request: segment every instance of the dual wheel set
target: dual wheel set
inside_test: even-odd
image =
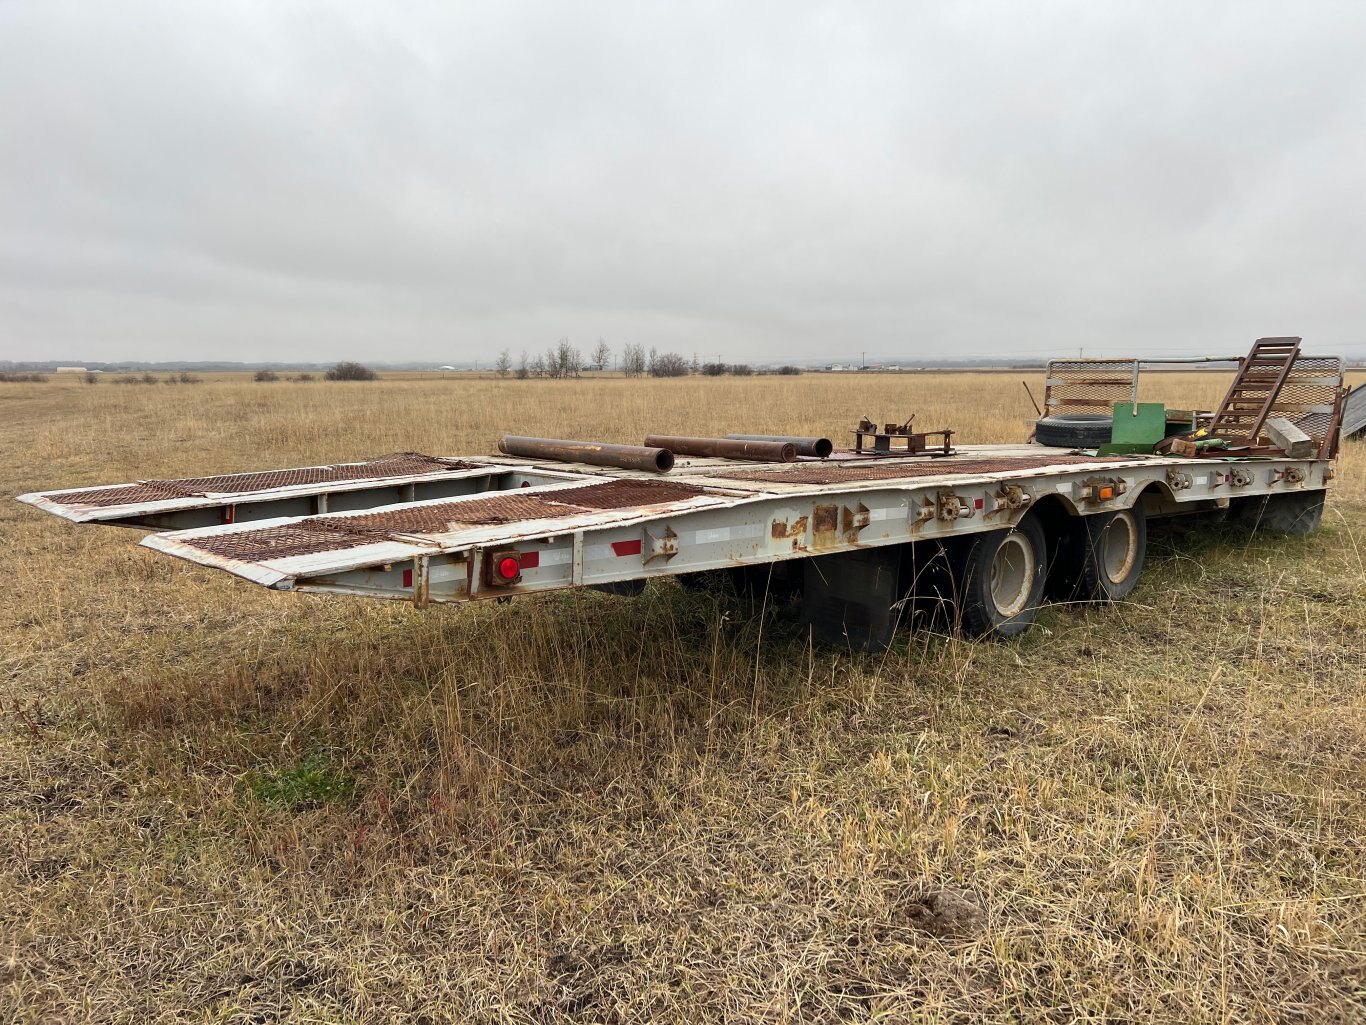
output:
[[[1147,522],[1141,504],[1131,508],[1055,522],[1054,530],[1046,532],[1043,518],[1028,514],[1013,528],[961,538],[945,546],[940,565],[930,568],[930,595],[953,620],[948,624],[968,636],[1012,637],[1028,629],[1044,601],[1111,602],[1123,599],[1136,587],[1146,558]],[[910,590],[913,600],[924,591],[913,584]]]
[[[1061,515],[1047,519],[1040,510],[1030,512],[1015,527],[962,537],[858,550],[751,567],[686,574],[678,579],[686,588],[734,591],[754,602],[776,603],[799,600],[802,621],[816,641],[841,647],[876,649],[890,644],[898,628],[906,624],[976,636],[1012,637],[1028,629],[1044,601],[1117,601],[1135,588],[1145,561],[1148,525],[1141,504],[1132,508],[1080,517]]]

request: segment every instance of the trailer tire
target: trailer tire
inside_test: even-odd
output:
[[[961,631],[968,636],[1006,638],[1018,635],[1030,627],[1042,602],[1047,566],[1047,546],[1043,528],[1036,517],[1027,516],[1013,528],[973,536],[964,548],[959,562],[958,617]]]
[[[1034,438],[1039,444],[1051,447],[1074,448],[1095,448],[1111,441],[1113,419],[1109,416],[1079,414],[1065,416],[1059,415],[1047,416],[1036,421]]]
[[[1071,573],[1073,597],[1082,600],[1108,603],[1121,600],[1129,595],[1137,585],[1146,557],[1147,533],[1146,517],[1140,503],[1133,507],[1084,517],[1077,526],[1075,562]]]

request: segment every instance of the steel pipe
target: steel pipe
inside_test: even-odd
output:
[[[833,452],[833,445],[830,439],[789,436],[754,435],[738,434],[728,434],[725,438],[729,440],[752,441],[771,441],[789,443],[795,446],[797,455],[809,457],[828,458]]]
[[[646,446],[660,446],[680,455],[712,457],[771,462],[791,462],[796,460],[796,447],[792,443],[783,441],[759,441],[716,438],[665,436],[650,436],[644,439]]]
[[[515,436],[503,436],[498,443],[499,451],[509,455],[663,473],[673,468],[674,460],[672,452],[663,447],[641,447],[584,441]]]

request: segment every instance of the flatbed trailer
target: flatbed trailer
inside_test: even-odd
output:
[[[1219,509],[1294,534],[1317,528],[1333,469],[1330,443],[1314,458],[1221,455],[1175,458],[1150,454],[1106,455],[1027,444],[963,446],[950,455],[870,458],[847,455],[774,464],[715,458],[679,459],[668,475],[560,461],[505,457],[444,458],[407,453],[356,463],[23,494],[19,500],[70,520],[153,530],[140,544],[277,590],[403,600],[422,606],[522,597],[576,586],[630,593],[659,577],[726,576],[759,591],[779,582],[800,597],[802,618],[819,640],[864,649],[886,646],[921,598],[952,601],[960,628],[971,634],[1008,636],[1026,629],[1049,591],[1100,600],[1122,599],[1142,571],[1148,520]]]

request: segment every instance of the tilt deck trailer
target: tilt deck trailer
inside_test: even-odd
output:
[[[670,473],[523,456],[445,458],[407,453],[362,462],[187,479],[159,480],[22,495],[19,500],[71,520],[151,529],[142,545],[279,590],[407,600],[418,606],[509,598],[576,586],[633,594],[655,577],[729,577],[755,590],[776,585],[800,595],[803,619],[818,640],[868,649],[886,645],[920,598],[952,602],[960,629],[972,635],[1010,636],[1027,628],[1048,592],[1112,601],[1129,594],[1142,572],[1148,520],[1216,509],[1292,534],[1317,529],[1333,467],[1343,395],[1341,361],[1298,356],[1298,345],[1272,372],[1281,380],[1242,421],[1241,443],[1180,456],[1133,452],[1107,454],[1035,444],[971,446],[901,455],[888,450],[775,463],[710,456],[677,459]],[[1260,365],[1255,351],[1240,366],[1208,436],[1240,439],[1227,425],[1227,409],[1249,408]],[[1275,412],[1301,426],[1294,456],[1265,445],[1264,421]],[[1081,393],[1096,394],[1128,380],[1068,362]],[[1050,414],[1067,405],[1061,385],[1047,404]],[[583,457],[602,461],[601,446],[588,446]],[[1297,394],[1327,401],[1276,402]]]

